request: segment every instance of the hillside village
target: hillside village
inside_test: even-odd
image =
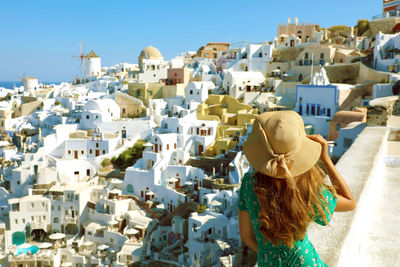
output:
[[[390,142],[391,152],[383,157],[390,166],[398,167],[400,114],[400,3],[397,9],[384,9],[382,15],[366,20],[359,20],[354,27],[338,26],[323,28],[316,24],[303,23],[297,18],[289,18],[287,23],[279,24],[277,37],[268,42],[235,44],[208,42],[195,51],[187,51],[167,61],[158,48],[148,46],[138,53],[138,64],[122,63],[106,67],[101,65],[101,56],[93,50],[82,56],[82,73],[70,82],[48,85],[31,76],[22,78],[25,85],[11,89],[0,88],[0,262],[4,266],[75,266],[196,266],[235,266],[246,257],[239,233],[237,201],[241,180],[251,167],[242,152],[242,144],[251,130],[253,121],[259,113],[278,110],[294,110],[302,116],[308,134],[320,134],[329,141],[331,157],[342,167],[344,158],[354,161],[361,160],[357,155],[379,155],[374,152],[361,152],[363,136],[373,131],[381,131],[376,143]],[[355,185],[362,189],[354,195],[360,196],[366,177],[364,183]],[[341,260],[336,257],[330,261],[335,264]],[[354,217],[346,217],[349,226]],[[328,258],[330,250],[320,254]]]

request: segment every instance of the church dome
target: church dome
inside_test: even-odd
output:
[[[141,52],[139,56],[140,59],[160,59],[162,60],[163,58],[159,50],[156,48],[152,46],[147,46],[149,47],[144,48]]]

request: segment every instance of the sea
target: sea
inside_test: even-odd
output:
[[[2,87],[8,89],[13,89],[14,87],[18,87],[23,86],[23,82],[21,81],[0,81],[0,87]],[[60,84],[60,82],[44,82],[40,81],[40,83],[49,84]]]

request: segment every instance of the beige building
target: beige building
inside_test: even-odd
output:
[[[145,108],[143,102],[140,100],[128,94],[123,93],[119,91],[118,90],[115,94],[115,100],[118,105],[120,108],[120,117],[123,118],[134,118],[140,116],[140,115]]]
[[[197,51],[195,56],[198,57],[214,59],[217,59],[220,51],[222,52],[227,51],[230,49],[230,43],[221,43],[215,42],[213,43],[207,43],[207,45],[203,46]]]
[[[284,43],[286,38],[292,35],[294,35],[300,39],[302,43],[306,42],[314,38],[314,32],[320,27],[316,24],[305,24],[307,23],[299,24],[298,22],[298,18],[294,18],[293,21],[290,17],[287,24],[279,24],[278,27],[278,37],[279,43],[283,44]]]

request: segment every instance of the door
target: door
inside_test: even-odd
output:
[[[293,47],[294,47],[294,40],[290,40],[290,46]]]
[[[96,149],[95,154],[96,158],[97,157],[100,155],[99,150],[100,149]]]
[[[76,149],[74,152],[74,158],[77,159],[78,159],[78,152]]]
[[[200,156],[203,152],[203,148],[204,149],[203,145],[199,145],[199,154]]]
[[[154,147],[155,149],[155,153],[158,153],[158,144],[156,143]]]

